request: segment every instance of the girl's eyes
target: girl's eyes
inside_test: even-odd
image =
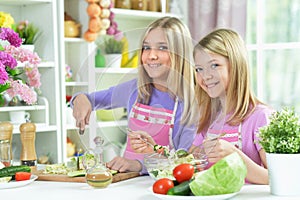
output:
[[[196,67],[195,70],[197,73],[204,72],[202,71],[207,70],[205,67],[205,69],[202,67]],[[210,67],[210,69],[214,70],[220,65],[218,64],[212,64]]]
[[[142,48],[142,50],[149,50],[151,48],[149,46],[143,45]]]
[[[217,64],[212,64],[211,67],[213,69],[217,68],[219,65]]]
[[[157,47],[159,48],[152,48],[154,49],[162,50],[163,51],[168,50],[168,46],[167,46],[162,45],[162,46]],[[150,50],[151,48],[150,46],[144,45],[142,46],[142,50]]]
[[[200,67],[196,67],[198,68],[195,68],[195,70],[198,74],[198,72],[202,72],[204,70]]]

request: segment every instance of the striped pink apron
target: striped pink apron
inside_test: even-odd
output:
[[[133,106],[131,110],[129,115],[129,119],[128,128],[134,131],[144,131],[151,135],[154,140],[157,144],[170,147],[170,149],[173,148],[172,135],[175,117],[176,112],[178,104],[178,99],[176,98],[175,104],[173,110],[169,110],[162,108],[158,108],[142,104],[136,102]],[[142,160],[145,154],[139,153],[135,153],[130,145],[130,140],[127,136],[127,141],[126,148],[124,153],[124,157],[130,159],[135,159]]]

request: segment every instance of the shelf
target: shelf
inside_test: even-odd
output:
[[[36,132],[44,132],[53,131],[57,131],[57,126],[53,125],[49,125],[51,126],[44,124],[46,123],[35,123],[36,127]],[[14,128],[13,130],[13,134],[20,134],[19,128],[20,124],[13,124]]]
[[[19,6],[34,4],[50,3],[53,1],[51,0],[1,0],[0,2],[0,6],[1,4]]]
[[[55,66],[55,62],[53,61],[42,61],[39,65],[38,63],[38,68],[54,68]],[[26,65],[23,63],[18,63],[18,67],[23,67]]]
[[[127,126],[127,122],[128,124],[127,120],[121,120],[117,121],[98,121],[97,124],[99,128],[112,127],[123,126]]]
[[[111,10],[116,14],[116,17],[121,19],[124,18],[128,19],[132,19],[136,20],[138,17],[138,20],[152,20],[160,18],[166,16],[170,16],[182,18],[183,17],[169,13],[156,12],[146,11],[135,10],[127,9],[112,8]]]
[[[65,82],[65,86],[69,87],[76,86],[88,86],[88,82]]]
[[[137,68],[95,68],[95,73],[99,73],[112,74],[136,74],[137,72]]]
[[[64,40],[65,42],[74,43],[80,43],[87,42],[82,38],[69,38],[65,37]]]
[[[32,106],[12,106],[0,107],[0,111],[3,112],[13,111],[17,111],[28,110],[26,111],[35,110],[45,110],[47,108],[46,105],[34,105]]]

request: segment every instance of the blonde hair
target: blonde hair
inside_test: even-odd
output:
[[[164,33],[166,37],[170,55],[171,61],[171,69],[168,76],[167,83],[168,90],[171,96],[175,98],[176,97],[183,101],[182,122],[189,124],[195,115],[196,110],[191,108],[194,106],[196,107],[193,101],[194,99],[195,75],[193,68],[193,56],[192,52],[193,46],[191,36],[188,28],[179,19],[172,17],[164,17],[155,21],[149,25],[145,31],[144,36],[141,41],[141,45],[146,37],[152,29],[160,28]],[[139,62],[140,66],[138,70],[138,101],[145,104],[149,104],[150,98],[152,93],[151,88],[152,81],[145,70],[142,63],[140,58]],[[142,50],[140,50],[140,57],[141,59]]]
[[[243,40],[235,31],[227,29],[217,29],[209,34],[199,41],[199,42],[194,48],[194,55],[197,50],[203,50],[207,52],[217,54],[226,57],[229,63],[229,81],[226,96],[226,102],[225,113],[230,113],[232,114],[227,121],[228,124],[233,125],[238,125],[253,112],[257,104],[261,103],[256,97],[251,89],[250,76],[247,55],[247,50]],[[197,84],[196,89],[196,98],[198,99],[201,115],[198,126],[198,132],[200,132],[207,129],[213,114],[212,108],[218,108],[220,103],[217,99],[211,99],[205,91]]]

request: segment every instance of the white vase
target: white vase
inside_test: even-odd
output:
[[[107,54],[106,53],[105,58],[106,67],[119,68],[121,67],[122,54]]]
[[[34,52],[35,46],[32,44],[22,44],[21,48],[30,50],[30,51]]]
[[[269,176],[269,185],[270,183],[271,194],[281,196],[295,196],[300,195],[300,189],[299,185],[300,177],[300,154],[281,154],[267,153],[266,156],[268,166]]]

